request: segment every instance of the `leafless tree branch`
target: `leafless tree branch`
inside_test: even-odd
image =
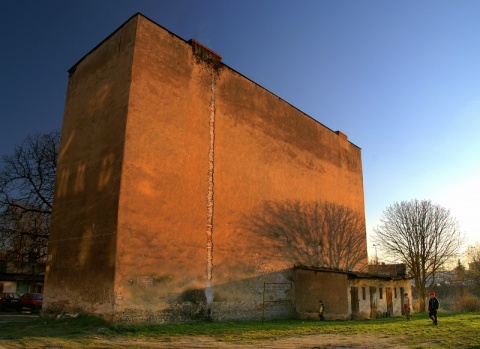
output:
[[[13,154],[3,156],[0,171],[0,252],[17,262],[21,269],[23,263],[31,264],[43,259],[47,252],[47,244],[54,191],[56,167],[60,135],[58,131],[27,137],[23,143],[15,147]]]

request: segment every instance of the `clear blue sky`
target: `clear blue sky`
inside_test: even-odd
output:
[[[350,141],[362,148],[365,198],[368,234],[378,223],[383,210],[394,202],[413,199],[429,199],[451,210],[472,243],[480,240],[480,49],[480,0],[318,0],[314,1],[248,0],[229,1],[173,0],[169,1],[143,0],[85,0],[79,1],[1,0],[0,5],[1,66],[0,91],[0,154],[7,154],[28,135],[60,128],[67,84],[67,70],[83,56],[136,12],[140,12],[186,40],[194,38],[223,56],[223,62],[332,129],[346,133]]]

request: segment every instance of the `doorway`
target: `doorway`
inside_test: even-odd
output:
[[[376,287],[372,286],[369,287],[370,299],[370,307],[371,311],[370,316],[372,318],[376,318],[377,316],[377,304],[376,291]]]
[[[359,304],[358,291],[358,287],[356,287],[352,286],[350,291],[351,293],[351,305],[352,319],[356,319],[358,318],[359,310]]]
[[[386,292],[387,310],[387,317],[389,317],[393,316],[393,303],[392,294],[392,290],[390,287],[386,287]]]

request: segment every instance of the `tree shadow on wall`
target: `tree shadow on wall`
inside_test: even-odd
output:
[[[268,201],[263,204],[256,214],[244,219],[241,223],[244,230],[252,232],[258,237],[270,240],[271,244],[283,258],[293,259],[299,265],[333,268],[351,270],[360,263],[365,261],[367,257],[364,219],[360,213],[349,208],[335,203],[317,201],[311,202],[289,201],[274,202]]]

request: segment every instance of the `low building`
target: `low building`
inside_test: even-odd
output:
[[[299,266],[294,269],[295,301],[296,312],[298,317],[308,319],[318,318],[318,302],[323,301],[326,309],[325,318],[330,320],[339,319],[359,319],[397,316],[402,315],[404,294],[408,293],[411,298],[411,278],[406,276],[367,273]]]
[[[0,292],[15,292],[21,294],[28,292],[35,292],[42,293],[43,291],[45,264],[36,263],[25,265],[22,263],[16,263],[6,258],[0,260]]]

